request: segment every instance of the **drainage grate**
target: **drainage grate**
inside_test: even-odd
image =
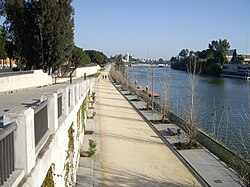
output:
[[[220,180],[214,180],[215,183],[224,183]]]

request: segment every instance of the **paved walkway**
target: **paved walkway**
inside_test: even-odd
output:
[[[41,96],[45,93],[51,93],[55,92],[60,88],[67,87],[65,86],[70,85],[69,83],[65,82],[66,83],[61,83],[43,87],[35,87],[23,89],[19,91],[13,91],[13,93],[7,94],[0,92],[0,128],[3,124],[3,118],[4,112],[8,111],[13,108],[16,107],[23,107],[23,109],[31,107],[34,108],[39,105]],[[73,83],[75,83],[83,80],[84,79],[81,78],[73,80]]]
[[[147,124],[123,97],[114,87],[109,80],[100,80],[97,90],[97,115],[99,119],[98,122],[98,132],[94,133],[98,142],[99,149],[94,158],[94,167],[93,176],[95,181],[94,186],[177,186],[201,186],[194,177],[180,161],[176,157]]]
[[[240,180],[238,176],[222,163],[208,151],[205,149],[193,149],[191,150],[184,150],[178,151],[184,158],[202,177],[210,186],[217,187],[240,187]],[[181,141],[186,143],[187,139],[187,135],[181,129],[181,135],[177,136],[171,136],[167,128],[178,128],[175,124],[169,123],[171,124],[152,124],[170,144],[176,143]],[[159,114],[150,110],[140,110],[144,117],[150,120],[160,120],[161,118]],[[146,103],[143,101],[130,101],[137,109],[146,108]],[[124,95],[130,100],[136,97],[133,95]],[[126,91],[122,91],[122,93],[127,93]]]

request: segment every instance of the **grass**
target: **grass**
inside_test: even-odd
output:
[[[195,149],[201,148],[201,147],[198,143],[192,142],[194,143],[187,143],[177,142],[179,143],[175,143],[174,145],[178,150],[182,150]]]

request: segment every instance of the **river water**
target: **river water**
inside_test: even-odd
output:
[[[250,81],[238,79],[224,78],[204,76],[197,76],[195,85],[195,105],[197,121],[197,126],[208,134],[209,134],[219,141],[226,145],[226,146],[239,152],[243,155],[249,158],[250,154],[250,125],[246,118],[250,116]],[[161,94],[161,99],[165,98],[169,104],[172,111],[184,119],[187,119],[190,100],[190,75],[185,72],[172,69],[168,67],[160,68],[156,67],[152,68],[144,67],[127,67],[127,75],[130,82],[149,87],[149,89]],[[152,86],[152,81],[153,83],[153,89]]]

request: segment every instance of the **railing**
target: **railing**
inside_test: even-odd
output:
[[[74,87],[74,89],[75,101],[79,100],[78,99],[77,96],[77,87]]]
[[[59,95],[58,93],[58,99],[57,97],[58,104],[58,108],[57,106],[58,112],[58,119],[62,114],[62,93],[60,93]]]
[[[35,145],[37,145],[42,138],[44,136],[48,129],[48,120],[47,103],[48,105],[47,101],[43,101],[39,106],[34,109],[35,114],[34,117],[35,137]]]
[[[71,95],[70,97],[71,93],[70,88],[68,91],[68,106],[69,108],[71,104],[70,102],[71,98],[70,100]]]
[[[0,185],[4,185],[2,184],[8,179],[10,175],[15,169],[15,165],[14,148],[14,136],[13,134],[16,128],[16,123],[12,123],[4,127],[4,129],[0,130]]]

